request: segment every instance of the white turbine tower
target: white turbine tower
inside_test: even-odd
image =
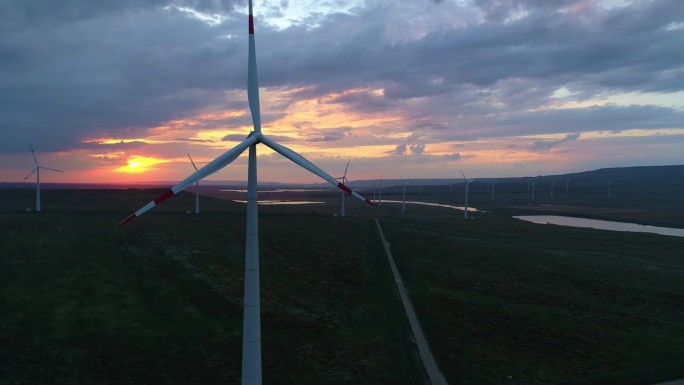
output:
[[[462,170],[461,171],[462,175],[464,180],[465,180],[465,194],[464,213],[464,219],[468,219],[468,203],[469,187],[469,183],[473,181],[468,179],[467,179],[464,174]]]
[[[406,195],[406,184],[402,177],[400,175],[400,178],[402,182],[402,208],[401,210],[402,214],[405,214]]]
[[[345,191],[341,191],[341,217],[345,217],[346,213],[345,212],[345,207],[346,193]],[[348,169],[350,163],[349,159],[342,177],[335,178],[343,183],[343,184],[349,181],[346,177]]]
[[[249,148],[245,261],[243,335],[242,362],[242,385],[258,385],[262,384],[260,316],[259,251],[257,189],[257,144],[262,143],[276,152],[335,186],[370,205],[375,205],[303,157],[290,149],[279,144],[261,133],[261,128],[254,32],[252,1],[249,0],[249,46],[248,69],[248,101],[253,122],[253,129],[244,141],[224,153],[201,168],[181,182],[169,189],[134,213],[123,220],[117,226],[130,222],[170,197],[182,191],[189,186],[226,166],[233,161],[245,150]]]
[[[381,177],[379,186],[378,191],[378,205],[381,205],[382,201],[382,190],[384,185],[383,182],[383,175],[381,172]]]
[[[199,179],[195,184],[195,214],[199,214],[200,210],[199,209]],[[189,154],[188,152],[187,154],[191,162],[193,167],[196,171],[198,170],[193,160]]]
[[[23,182],[36,172],[36,203],[35,210],[39,213],[41,210],[40,186],[40,170],[42,169],[54,171],[59,172],[63,172],[63,171],[46,167],[40,166],[37,161],[34,151],[30,144],[30,148],[33,158],[34,162],[36,166],[22,181]]]

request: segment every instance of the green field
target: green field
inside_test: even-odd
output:
[[[499,213],[516,211],[513,203],[465,222],[460,211],[412,206],[406,216],[397,215],[397,205],[376,209],[349,203],[349,218],[335,218],[339,206],[334,201],[326,205],[278,207],[260,206],[263,361],[264,384],[416,384],[425,383],[372,217],[379,216],[427,336],[450,384],[651,384],[665,379],[684,378],[684,267],[682,238],[537,225],[511,219]],[[3,292],[0,313],[0,384],[189,384],[238,383],[240,379],[244,231],[244,206],[223,200],[202,198],[202,216],[187,215],[195,197],[185,192],[122,229],[113,229],[120,219],[158,195],[158,190],[46,190],[43,195],[44,213],[26,213],[17,208],[32,206],[32,190],[0,190],[0,283]]]
[[[588,383],[592,376],[603,375],[600,384],[647,384],[668,378],[684,377],[684,328],[682,300],[684,296],[684,239],[646,234],[635,234],[532,224],[492,215],[466,222],[449,219],[382,220],[383,228],[412,297],[432,347],[452,384],[538,384],[571,382]]]
[[[194,384],[236,383],[240,382],[243,266],[245,223],[243,205],[203,198],[204,215],[185,215],[194,197],[185,193],[121,230],[113,226],[133,209],[159,194],[155,191],[52,191],[43,192],[44,213],[2,212],[0,219],[3,240],[0,246],[0,280],[3,294],[0,308],[0,384]],[[263,210],[261,217],[263,370],[265,384],[351,384],[422,383],[422,377],[401,310],[392,288],[392,281],[373,222],[365,220],[344,219],[345,226],[331,216],[272,215]],[[32,190],[4,190],[3,201],[32,199]]]

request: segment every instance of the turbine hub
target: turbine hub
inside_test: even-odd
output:
[[[253,136],[256,136],[257,142],[258,143],[262,142],[263,135],[261,132],[251,131],[248,136],[247,138],[249,138]]]

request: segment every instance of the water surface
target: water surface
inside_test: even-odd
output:
[[[528,215],[526,216],[514,216],[514,218],[523,220],[539,224],[551,224],[565,226],[590,228],[615,231],[636,232],[640,232],[653,233],[663,235],[684,237],[684,229],[674,228],[660,227],[630,223],[591,219],[572,217],[549,215]]]
[[[322,204],[326,202],[318,201],[295,201],[275,200],[259,200],[257,205],[293,205],[316,204]],[[242,203],[247,203],[247,200],[233,200],[233,202]]]
[[[406,204],[415,204],[429,206],[442,207],[454,209],[462,211],[464,210],[464,206],[456,206],[444,204],[416,201],[406,201]],[[384,199],[380,202],[397,203],[402,203],[402,201],[394,200],[384,200]],[[475,208],[469,206],[468,208],[468,212],[476,212],[479,211]]]

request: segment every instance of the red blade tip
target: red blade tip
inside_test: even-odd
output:
[[[120,222],[116,225],[117,228],[136,219],[136,215],[135,214],[136,213],[132,214]]]
[[[159,204],[170,197],[174,195],[174,193],[172,189],[169,189],[155,199],[154,200],[155,205],[157,205]]]
[[[338,183],[338,185],[337,187],[350,194],[352,193],[352,190],[348,187],[342,183]]]

